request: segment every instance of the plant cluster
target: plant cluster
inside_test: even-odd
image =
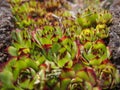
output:
[[[76,18],[72,17],[71,13],[67,10],[68,6],[67,3],[62,6],[61,0],[57,0],[57,2],[53,0],[49,0],[45,1],[37,0],[24,1],[20,0],[11,0],[10,2],[12,6],[12,10],[16,20],[15,22],[16,26],[16,30],[12,34],[13,41],[12,46],[8,47],[8,51],[11,56],[10,60],[4,69],[0,74],[0,79],[2,83],[1,90],[7,90],[11,89],[18,90],[94,90],[111,89],[115,87],[119,83],[120,79],[119,72],[114,65],[110,62],[111,54],[108,46],[104,43],[104,39],[109,37],[109,30],[108,26],[110,25],[112,18],[111,14],[107,11],[102,9],[97,9],[89,7],[76,15]]]

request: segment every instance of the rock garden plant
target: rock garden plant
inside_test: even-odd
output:
[[[15,24],[16,28],[12,33],[12,45],[7,48],[8,53],[11,55],[9,62],[6,65],[2,72],[0,72],[1,90],[107,90],[114,89],[120,81],[120,77],[119,72],[114,64],[112,64],[110,60],[112,56],[108,46],[105,40],[109,38],[109,27],[111,23],[112,19],[111,13],[106,10],[95,8],[90,6],[81,12],[77,13],[75,17],[69,12],[70,6],[66,1],[56,0],[45,0],[47,1],[41,0],[10,0],[9,2],[11,5],[12,12],[15,17]]]

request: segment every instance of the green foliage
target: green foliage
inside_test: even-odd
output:
[[[108,48],[109,47],[106,47],[104,43],[100,41],[96,41],[96,42],[91,43],[93,42],[88,42],[84,44],[84,49],[82,53],[83,57],[87,60],[87,63],[85,62],[87,65],[100,65],[102,62],[103,61],[110,58],[110,52]]]
[[[75,19],[72,16],[66,8],[69,8],[67,4],[63,4],[65,8],[62,7],[63,1],[59,0],[56,2],[53,0],[42,2],[34,0],[23,1],[19,0],[10,0],[12,11],[15,16],[16,20],[15,24],[17,28],[12,34],[13,40],[12,46],[8,47],[8,52],[11,56],[10,60],[4,69],[0,74],[0,80],[2,84],[1,90],[10,90],[8,89],[17,90],[48,90],[52,88],[54,90],[92,90],[111,89],[115,87],[120,81],[119,73],[115,66],[110,62],[111,57],[111,53],[108,47],[104,43],[103,39],[108,38],[109,34],[109,30],[108,26],[111,22],[112,18],[111,14],[106,10],[89,7],[80,14],[77,14]]]

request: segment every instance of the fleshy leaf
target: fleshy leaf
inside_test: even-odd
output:
[[[11,46],[9,48],[8,46],[8,51],[11,56],[17,56],[18,55],[18,51],[15,47]]]

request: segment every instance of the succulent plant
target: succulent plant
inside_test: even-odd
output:
[[[89,42],[85,43],[83,47],[84,47],[84,48],[81,53],[83,58],[85,59],[85,63],[84,61],[82,62],[88,65],[94,65],[92,66],[96,65],[100,65],[102,62],[103,61],[107,59],[110,59],[110,52],[108,47],[106,47],[104,43],[100,41],[96,41],[96,42],[91,43],[93,42]]]
[[[22,90],[26,89],[43,90],[57,90],[94,90],[111,89],[115,87],[120,81],[120,77],[118,71],[114,65],[110,62],[111,54],[108,47],[104,43],[103,39],[109,36],[109,30],[108,26],[111,22],[112,18],[110,13],[104,10],[95,9],[90,7],[84,11],[80,15],[78,14],[74,19],[67,9],[62,8],[61,3],[64,3],[59,0],[56,2],[53,0],[40,2],[35,0],[27,1],[22,2],[18,0],[14,0],[10,2],[12,6],[13,14],[15,14],[16,19],[17,29],[12,34],[13,39],[13,43],[9,48],[8,46],[8,51],[11,56],[10,60],[3,71],[0,74],[0,79],[2,83],[1,89],[5,90],[8,89]],[[14,9],[17,8],[22,9],[19,11]],[[59,11],[59,7],[61,7],[63,11]],[[55,9],[51,11],[47,9]],[[21,8],[18,6],[22,4]],[[100,16],[101,12],[103,17]],[[57,6],[57,9],[53,8]],[[26,21],[28,23],[22,23]],[[19,16],[23,14],[23,16]],[[31,8],[28,10],[26,9]],[[30,19],[30,24],[29,22]]]
[[[96,35],[94,30],[92,28],[90,29],[85,29],[81,31],[79,38],[80,38],[80,42],[83,44],[85,44],[87,42],[92,42],[96,40],[98,38],[94,35]]]

